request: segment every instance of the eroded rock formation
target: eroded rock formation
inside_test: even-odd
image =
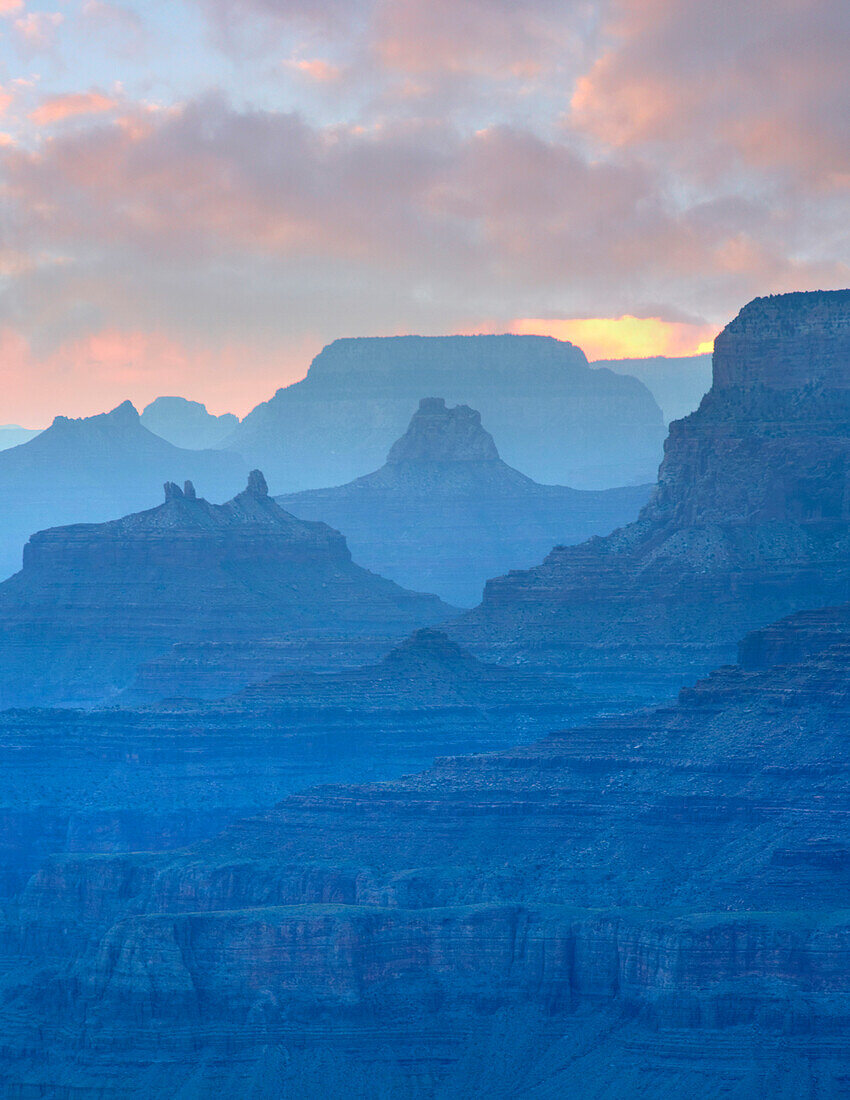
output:
[[[23,547],[33,532],[62,524],[106,521],[156,504],[159,485],[169,478],[192,478],[204,485],[212,500],[229,499],[244,481],[248,466],[236,453],[185,450],[168,443],[145,428],[131,402],[125,402],[109,413],[82,419],[57,417],[51,426],[28,441],[0,453],[0,581],[21,569]]]
[[[434,596],[412,593],[354,564],[342,535],[323,524],[297,520],[270,499],[262,473],[252,472],[246,489],[224,505],[214,505],[169,481],[163,505],[104,524],[83,524],[47,530],[32,536],[24,550],[24,569],[0,586],[0,706],[93,703],[128,687],[141,663],[166,654],[175,643],[270,647],[286,640],[304,653],[306,639],[342,640],[353,649],[349,660],[359,665],[354,639],[364,637],[389,642],[452,611]],[[174,668],[164,668],[157,694],[172,696],[179,687]],[[221,683],[220,695],[235,687],[232,679]]]
[[[277,497],[282,506],[305,519],[322,519],[345,533],[357,561],[406,586],[435,592],[452,603],[471,606],[479,601],[485,580],[538,561],[555,545],[606,533],[634,518],[651,493],[649,485],[591,492],[556,486],[540,485],[503,462],[478,413],[465,405],[449,408],[442,398],[423,399],[405,434],[391,447],[386,463],[380,470],[340,487]]]

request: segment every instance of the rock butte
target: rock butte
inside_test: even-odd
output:
[[[501,460],[492,437],[482,426],[480,414],[464,405],[448,408],[442,398],[423,398],[405,434],[391,447],[386,463],[379,470],[343,486],[277,497],[282,506],[304,519],[323,520],[344,532],[357,561],[407,587],[435,592],[451,603],[471,606],[480,600],[484,582],[490,577],[537,562],[556,544],[581,541],[593,534],[605,534],[634,518],[650,495],[650,485],[598,491],[583,491],[560,486],[539,485]]]
[[[21,569],[23,547],[33,532],[49,527],[82,521],[98,523],[151,506],[157,502],[158,488],[165,479],[191,479],[204,486],[213,499],[227,499],[243,484],[249,468],[236,453],[185,450],[175,446],[146,429],[129,400],[108,413],[82,419],[57,417],[51,426],[27,442],[0,452],[0,513],[4,518],[0,534],[0,580]]]

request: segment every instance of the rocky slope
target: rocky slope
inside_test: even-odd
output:
[[[298,795],[184,853],[55,859],[34,877],[6,925],[6,971],[2,1002],[4,1094],[95,1097],[327,1096],[329,1088],[350,1096],[600,1098],[724,1095],[739,1100],[845,1096],[850,1066],[846,1005],[850,987],[850,810],[846,729],[850,714],[850,613],[820,616],[832,642],[794,665],[725,668],[683,693],[675,706],[612,718],[496,754],[445,758],[427,772],[388,783],[324,787]],[[788,654],[805,615],[770,627]]]
[[[342,484],[378,468],[394,441],[404,432],[412,409],[427,394],[439,394],[452,404],[466,404],[480,411],[506,462],[540,482],[594,489],[653,481],[660,460],[664,431],[662,415],[647,389],[638,381],[603,369],[591,370],[582,352],[571,344],[544,337],[495,336],[411,337],[338,340],[321,351],[302,381],[278,391],[273,398],[250,413],[230,438],[230,445],[265,470],[275,494]]]
[[[712,357],[708,354],[684,357],[669,357],[659,356],[635,359],[601,360],[592,363],[592,367],[602,367],[637,378],[646,385],[659,405],[667,423],[683,418],[698,408],[702,398],[712,385]]]
[[[205,486],[212,499],[228,499],[243,482],[249,469],[238,455],[209,451],[197,452],[180,449],[151,433],[140,422],[138,413],[128,401],[107,414],[76,420],[57,416],[51,427],[19,446],[0,452],[0,513],[4,518],[0,538],[0,580],[21,568],[22,550],[30,535],[47,527],[76,522],[102,522],[155,504],[158,486],[167,480],[192,479]]]
[[[212,415],[202,403],[175,396],[161,396],[146,406],[141,415],[141,423],[152,432],[179,447],[190,449],[217,448],[239,425],[239,418],[232,414]]]
[[[697,412],[671,426],[656,491],[636,522],[606,538],[554,550],[539,567],[488,582],[482,605],[451,629],[458,640],[509,659],[572,670],[585,681],[596,680],[607,693],[615,684],[656,697],[734,657],[737,640],[747,632],[792,611],[850,600],[850,494],[850,291],[787,295],[755,300],[716,338],[713,385]]]
[[[0,586],[0,706],[89,703],[108,697],[129,684],[137,667],[180,642],[264,644],[266,640],[327,638],[398,637],[445,616],[452,609],[433,596],[410,592],[353,564],[343,536],[323,524],[303,522],[285,512],[269,496],[262,473],[252,472],[247,488],[224,506],[198,499],[190,482],[183,491],[173,483],[165,484],[166,501],[158,507],[104,524],[83,524],[47,530],[34,535],[24,549],[24,569]],[[177,681],[167,674],[159,694],[174,694]]]
[[[592,492],[538,484],[502,462],[491,435],[482,427],[480,414],[466,406],[448,408],[442,398],[423,398],[405,434],[392,446],[385,465],[375,472],[343,486],[278,497],[279,504],[303,519],[322,520],[343,531],[357,561],[404,586],[436,593],[453,604],[471,606],[479,602],[485,580],[509,569],[532,566],[556,544],[575,543],[594,534],[604,534],[635,518],[650,493],[649,485]]]
[[[233,820],[271,807],[288,793],[321,782],[391,778],[430,765],[438,754],[483,751],[530,739],[582,714],[584,702],[572,689],[552,679],[481,664],[437,631],[425,629],[416,632],[375,665],[327,674],[304,672],[283,674],[215,704],[174,699],[146,709],[70,710],[20,710],[0,712],[0,895],[11,896],[48,855],[63,852],[119,852],[174,848],[216,833]]]

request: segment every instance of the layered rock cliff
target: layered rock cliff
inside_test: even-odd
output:
[[[423,395],[437,394],[454,404],[466,404],[480,411],[506,462],[540,482],[592,489],[650,482],[656,475],[664,434],[663,416],[648,390],[636,379],[589,367],[584,354],[573,345],[543,336],[404,337],[337,340],[319,353],[302,381],[287,387],[249,414],[230,438],[230,445],[266,471],[273,492],[282,493],[342,484],[378,468],[395,440],[404,433],[412,409]]]
[[[513,568],[531,566],[557,544],[578,542],[594,534],[604,534],[635,518],[650,493],[649,485],[592,492],[538,484],[500,460],[493,438],[482,426],[480,415],[467,406],[447,407],[443,398],[423,398],[405,434],[393,444],[384,467],[344,486],[277,497],[282,506],[304,519],[323,520],[345,533],[356,560],[407,587],[433,591],[451,603],[469,606],[479,602],[485,580]]]
[[[255,470],[246,489],[223,506],[196,497],[194,487],[166,483],[163,505],[104,524],[81,524],[39,532],[25,545],[23,570],[0,586],[0,706],[89,703],[106,698],[128,685],[141,663],[169,651],[175,643],[215,642],[249,646],[285,639],[378,637],[387,640],[444,617],[452,609],[433,596],[412,593],[354,564],[343,537],[326,525],[297,520],[269,498],[264,476]],[[165,671],[159,695],[174,695],[177,682]]]
[[[214,840],[177,854],[54,860],[34,877],[4,937],[16,960],[2,985],[3,1089],[12,1098],[73,1090],[81,1097],[250,1095],[324,1097],[331,1088],[352,1096],[589,1098],[724,1095],[740,1100],[843,1096],[850,1067],[846,1002],[850,989],[850,917],[843,907],[850,883],[850,802],[847,794],[850,635],[793,665],[724,668],[682,695],[675,706],[609,719],[497,754],[444,758],[433,770],[390,783],[326,787],[291,797],[270,813],[239,823]],[[790,653],[799,619],[772,626]],[[21,962],[40,960],[21,982]],[[845,608],[833,616],[838,631],[849,617]]]
[[[461,641],[514,660],[574,670],[578,676],[599,681],[606,692],[619,682],[626,689],[656,696],[734,657],[737,641],[745,633],[794,610],[850,600],[850,494],[850,291],[787,295],[755,300],[719,335],[714,349],[714,385],[696,413],[671,425],[656,491],[636,522],[608,537],[553,551],[539,567],[490,581],[481,605],[452,630]]]
[[[237,492],[249,469],[236,453],[184,450],[156,436],[141,424],[138,413],[128,401],[109,413],[78,420],[58,416],[51,426],[27,442],[0,453],[0,514],[4,517],[0,530],[0,581],[20,569],[23,549],[31,533],[62,524],[106,521],[156,504],[159,486],[167,479],[191,479],[205,486],[212,499],[225,500]]]
[[[149,708],[84,711],[39,709],[0,712],[0,897],[12,896],[48,855],[64,852],[120,852],[176,848],[219,832],[234,819],[265,810],[292,792],[320,782],[387,779],[430,765],[439,754],[489,750],[532,738],[585,713],[583,698],[556,680],[483,664],[460,649],[441,632],[423,628],[405,640],[376,665],[324,674],[302,671],[283,674],[215,704],[174,699]]]

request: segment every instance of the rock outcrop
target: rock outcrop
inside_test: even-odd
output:
[[[103,700],[127,686],[141,663],[167,653],[175,643],[229,643],[249,647],[279,640],[330,639],[397,638],[444,617],[453,610],[434,596],[410,592],[354,564],[342,535],[324,524],[297,520],[269,498],[264,476],[255,470],[246,489],[223,506],[198,498],[192,484],[166,483],[163,505],[104,524],[81,524],[41,531],[25,545],[23,570],[0,586],[0,706],[88,704]],[[165,672],[159,695],[174,695],[173,672]]]
[[[218,447],[238,426],[239,418],[233,414],[228,413],[217,416],[208,412],[202,403],[175,396],[162,396],[147,405],[141,415],[141,423],[153,433],[181,448],[198,450]]]
[[[556,544],[575,543],[594,534],[605,534],[635,518],[651,492],[649,485],[592,492],[538,484],[503,462],[478,413],[467,406],[448,408],[443,398],[423,398],[405,434],[394,443],[382,469],[343,486],[277,497],[282,506],[304,519],[323,520],[344,532],[357,561],[405,586],[434,592],[450,602],[468,607],[479,602],[485,580],[509,569],[532,566]]]
[[[741,1100],[844,1095],[849,1072],[850,918],[844,906],[850,884],[850,808],[846,732],[850,714],[850,634],[793,665],[723,668],[666,708],[607,719],[495,754],[442,758],[433,769],[386,784],[347,785],[308,790],[186,852],[53,860],[33,878],[6,928],[1,1085],[8,1096],[74,1094],[106,1100],[138,1092],[148,1097],[237,1095],[325,1097],[330,1089],[350,1096],[465,1097],[674,1097],[709,1094]],[[771,626],[790,653],[800,618]],[[831,616],[839,634],[849,617],[845,608]]]
[[[637,380],[603,369],[591,370],[583,353],[573,345],[543,336],[404,337],[337,340],[320,352],[302,381],[287,387],[249,414],[231,436],[228,444],[265,470],[275,494],[342,484],[378,468],[394,441],[404,433],[412,409],[424,394],[437,394],[454,404],[466,404],[480,411],[506,462],[540,482],[593,489],[642,484],[654,479],[661,454],[664,430],[662,415],[648,390]]]
[[[574,671],[579,677],[657,697],[732,658],[742,635],[795,610],[845,602],[850,592],[850,291],[797,294],[755,300],[716,338],[713,386],[696,413],[671,425],[657,489],[636,522],[606,538],[554,550],[539,567],[488,582],[482,605],[451,630],[458,640],[509,659]]]
[[[168,478],[190,478],[205,486],[212,499],[229,499],[243,483],[248,467],[235,453],[183,450],[156,436],[141,424],[138,413],[128,401],[109,413],[77,420],[57,416],[52,426],[25,443],[0,453],[0,579],[6,578],[21,567],[23,547],[33,532],[57,525],[79,522],[101,522],[156,504],[159,486]]]

